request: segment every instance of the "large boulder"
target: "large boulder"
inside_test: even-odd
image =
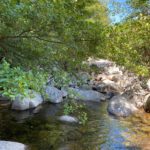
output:
[[[63,122],[73,123],[77,123],[78,121],[79,120],[75,117],[67,115],[63,115],[62,117],[61,115],[58,119]]]
[[[46,99],[50,101],[52,103],[59,103],[63,101],[63,96],[65,96],[65,93],[58,89],[54,87],[49,85],[49,86],[46,87]]]
[[[25,97],[25,96],[20,95],[16,97],[14,101],[12,103],[12,109],[17,110],[25,110],[37,107],[38,105],[42,104],[43,100],[42,96],[40,96],[42,95],[34,91],[29,90],[28,95],[29,93],[29,95]]]
[[[144,99],[144,109],[145,111],[150,113],[150,94],[147,94]]]
[[[70,97],[75,99],[78,100],[88,101],[99,102],[102,100],[106,100],[106,96],[103,94],[93,90],[86,90],[74,88],[70,88],[69,91],[74,94],[69,95],[71,96]]]
[[[4,141],[0,141],[0,150],[25,150],[26,148],[26,146],[24,144],[16,142]]]
[[[126,117],[130,115],[134,112],[138,110],[137,109],[134,105],[135,104],[130,103],[124,96],[118,95],[116,96],[115,96],[109,101],[108,108],[108,112],[113,115],[120,117]]]

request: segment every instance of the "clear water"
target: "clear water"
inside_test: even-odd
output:
[[[150,119],[149,114],[141,113],[131,117],[121,119],[110,116],[107,112],[107,102],[99,103],[87,103],[86,111],[87,111],[89,118],[87,124],[83,126],[83,125],[63,123],[58,121],[58,116],[62,115],[63,109],[62,104],[55,105],[51,104],[47,104],[43,106],[40,109],[38,113],[33,113],[35,110],[20,112],[10,110],[6,107],[0,107],[0,140],[4,140],[15,141],[27,144],[29,149],[34,150],[150,150]]]

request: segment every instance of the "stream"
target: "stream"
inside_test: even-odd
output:
[[[5,107],[0,107],[0,140],[4,140],[15,141],[23,143],[27,145],[29,150],[150,150],[150,115],[145,113],[141,111],[137,114],[133,116],[126,118],[116,118],[108,114],[107,109],[107,102],[95,103],[91,103],[89,102],[85,104],[86,106],[86,111],[88,115],[88,120],[86,125],[73,124],[60,122],[57,118],[63,114],[63,104],[43,104],[36,113],[35,110],[30,110],[21,112],[13,111]]]

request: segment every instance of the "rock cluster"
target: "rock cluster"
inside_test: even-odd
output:
[[[99,92],[104,93],[110,96],[110,100],[108,106],[108,112],[109,112],[114,115],[119,116],[128,116],[134,112],[139,108],[145,107],[143,108],[148,112],[150,112],[150,96],[149,94],[150,80],[148,80],[147,85],[147,89],[143,89],[142,85],[142,81],[139,80],[137,76],[136,76],[132,73],[129,72],[122,67],[115,65],[115,63],[105,60],[94,60],[90,59],[88,63],[89,63],[90,66],[93,65],[97,66],[102,71],[98,74],[93,75],[92,86],[93,84],[93,89]]]

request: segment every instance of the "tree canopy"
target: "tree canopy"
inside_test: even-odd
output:
[[[150,1],[148,0],[127,0],[127,2],[132,8],[134,13],[132,15],[134,16],[139,14],[140,13],[144,14],[145,15],[149,15],[150,14],[149,9],[150,5]]]
[[[74,0],[43,0],[31,0],[27,1],[21,0],[2,0],[0,3],[0,14],[1,18],[0,29],[0,49],[1,59],[4,58],[12,64],[17,65],[25,66],[28,68],[38,66],[42,67],[49,66],[58,61],[63,65],[65,65],[66,61],[72,62],[78,60],[82,58],[86,59],[91,53],[95,53],[95,48],[97,44],[102,45],[103,37],[102,30],[103,32],[104,25],[108,24],[109,21],[107,13],[107,8],[101,4],[96,0],[84,0],[80,1]]]
[[[62,76],[66,74],[61,71],[79,70],[82,67],[81,63],[89,57],[93,57],[106,58],[114,61],[119,64],[123,65],[140,75],[149,75],[150,65],[149,35],[150,25],[150,20],[148,8],[149,4],[149,0],[128,0],[127,3],[132,9],[132,13],[122,21],[116,24],[112,24],[110,18],[107,5],[98,0],[30,0],[26,1],[22,0],[0,0],[0,53],[1,69],[0,76],[1,80],[0,93],[7,93],[6,95],[11,97],[16,94],[22,92],[18,89],[24,89],[23,92],[27,88],[38,90],[42,87],[42,83],[46,82],[46,78],[45,71],[52,75],[54,68],[59,68],[56,73]],[[14,81],[11,80],[13,74],[16,84],[9,84]],[[36,88],[38,82],[41,82],[39,88]],[[36,74],[37,81],[33,79]],[[42,79],[41,71],[43,75]]]

